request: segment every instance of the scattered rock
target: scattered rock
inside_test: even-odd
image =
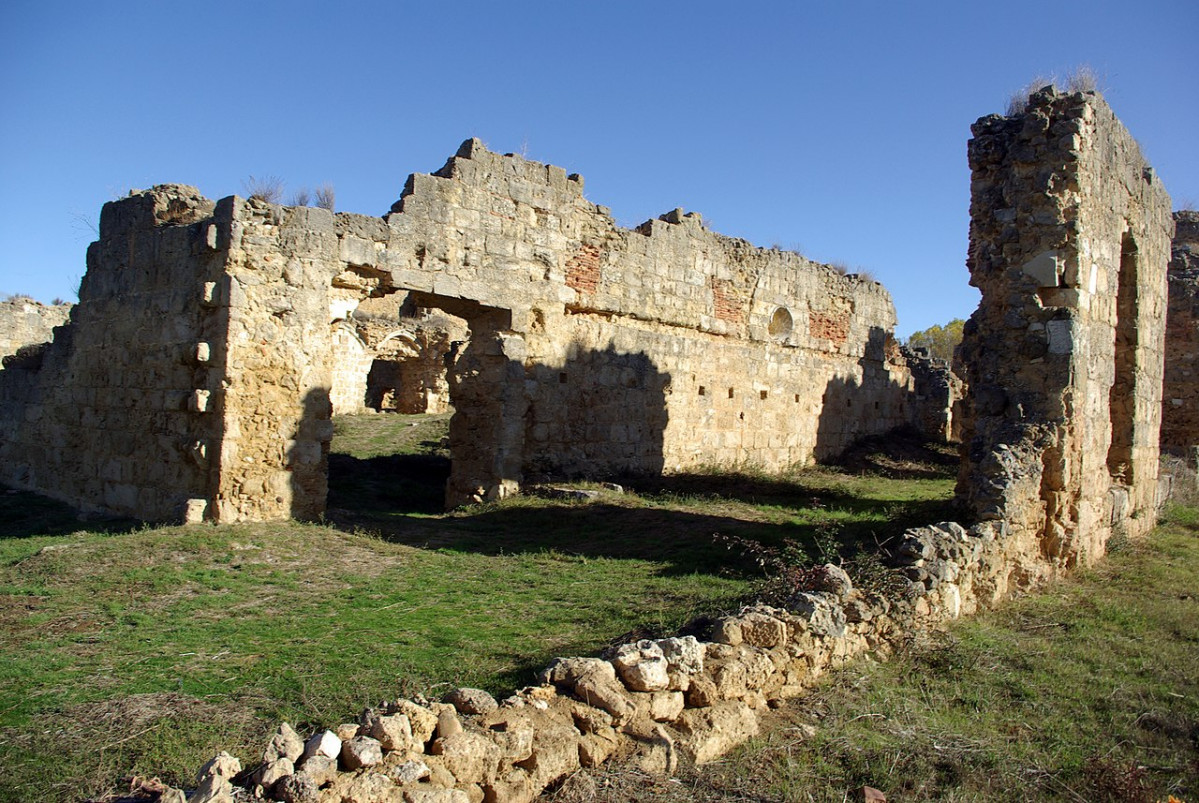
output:
[[[444,702],[453,705],[459,713],[466,715],[476,715],[487,714],[497,709],[498,705],[493,696],[484,690],[472,688],[459,688],[450,692],[443,698]]]
[[[263,753],[263,761],[270,764],[281,758],[286,758],[295,763],[303,754],[304,746],[304,741],[288,723],[284,721]]]
[[[357,736],[342,743],[341,762],[346,769],[352,771],[376,765],[382,762],[383,758],[382,746],[379,740],[366,736]]]
[[[333,731],[326,730],[312,736],[305,744],[300,763],[306,762],[314,756],[322,756],[332,759],[337,759],[341,753],[342,741]]]
[[[276,787],[275,794],[278,799],[284,803],[318,803],[319,797],[319,786],[314,778],[306,772],[299,771],[281,780]]]
[[[415,783],[429,776],[430,769],[423,761],[409,760],[389,768],[388,776],[398,785]]]

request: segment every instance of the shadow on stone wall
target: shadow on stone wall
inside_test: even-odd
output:
[[[667,397],[671,390],[671,376],[661,371],[645,352],[621,353],[610,345],[602,350],[573,347],[563,366],[536,365],[526,369],[526,377],[533,382],[526,416],[524,473],[527,483],[558,479],[608,479],[615,475],[660,476],[664,467],[664,434],[668,420]]]
[[[886,368],[888,360],[889,332],[878,327],[871,327],[863,355],[858,361],[862,377],[860,381],[854,376],[834,376],[827,382],[818,419],[814,456],[818,462],[830,462],[859,440],[878,435],[909,423],[913,411],[907,408],[914,402],[908,390],[893,380]]]
[[[301,416],[287,453],[285,466],[290,475],[291,493],[290,517],[299,520],[314,521],[323,517],[326,508],[328,488],[328,457],[332,428],[332,407],[329,388],[316,387],[309,390],[304,397]]]

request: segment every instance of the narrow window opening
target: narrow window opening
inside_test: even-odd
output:
[[[1123,239],[1117,284],[1114,353],[1114,381],[1109,392],[1109,416],[1111,432],[1111,442],[1107,457],[1108,468],[1113,481],[1132,486],[1134,482],[1132,459],[1134,432],[1136,388],[1136,361],[1138,344],[1137,319],[1138,315],[1137,274],[1137,245],[1129,233]]]
[[[698,387],[698,395],[702,397],[706,395],[706,388],[702,385]]]
[[[763,400],[767,400],[768,396],[768,392],[769,391],[764,390],[760,391],[760,399]]]
[[[735,396],[734,388],[729,387],[728,392],[728,398],[732,400]]]
[[[568,380],[567,373],[564,372],[559,374],[559,382],[562,384],[566,384]]]

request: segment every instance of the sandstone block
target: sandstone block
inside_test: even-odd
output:
[[[197,787],[187,799],[188,803],[233,803],[233,786],[229,780],[217,774],[209,774],[204,777]]]
[[[737,745],[759,733],[758,719],[748,705],[738,701],[722,701],[710,707],[685,711],[679,721],[679,728],[684,734],[679,746],[698,764],[709,762],[723,755]]]
[[[437,713],[437,720],[436,737],[440,739],[456,735],[463,732],[463,728],[461,722],[452,706],[446,705]]]
[[[366,736],[357,736],[343,742],[340,756],[342,764],[347,770],[352,771],[382,763],[383,757],[382,746],[379,740]]]
[[[319,786],[315,779],[306,772],[301,771],[288,776],[280,781],[277,786],[275,792],[277,799],[286,803],[317,803],[319,796]]]
[[[489,783],[494,779],[503,755],[500,749],[493,741],[483,734],[466,731],[436,739],[431,748],[431,754],[440,757],[447,770],[453,774],[459,784],[480,783]]]
[[[487,714],[497,709],[498,705],[493,696],[487,692],[479,689],[469,688],[458,688],[448,693],[444,698],[444,702],[451,704],[462,714],[469,715]]]
[[[313,735],[305,744],[301,759],[302,763],[315,756],[321,756],[335,760],[339,757],[342,747],[342,740],[332,731],[326,730]]]
[[[386,715],[378,714],[368,716],[365,726],[366,734],[379,741],[383,749],[391,751],[407,750],[413,746],[414,739],[409,718],[403,714]]]
[[[393,766],[388,770],[388,774],[394,783],[402,785],[415,783],[429,776],[430,772],[428,765],[421,761],[415,760],[409,760]]]
[[[408,700],[400,700],[395,703],[395,707],[398,712],[408,717],[411,727],[414,742],[422,747],[431,740],[438,724],[438,716],[426,708]]]
[[[572,726],[548,726],[539,728],[535,736],[532,755],[525,761],[521,762],[519,766],[527,772],[535,788],[542,789],[578,768],[579,764],[579,752],[578,747],[580,736]]]
[[[669,687],[668,663],[660,646],[652,641],[645,640],[632,644],[622,645],[616,649],[612,661],[625,685],[633,691],[646,692],[664,690]]]
[[[338,771],[337,760],[321,753],[317,753],[301,760],[297,767],[319,787],[335,779]]]
[[[292,761],[284,756],[262,766],[253,776],[253,782],[261,786],[268,792],[273,789],[276,784],[284,778],[293,774],[295,770]]]
[[[201,768],[197,776],[197,782],[201,783],[209,777],[218,777],[230,780],[242,771],[241,761],[226,752],[222,751]]]

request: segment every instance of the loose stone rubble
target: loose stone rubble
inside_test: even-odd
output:
[[[715,760],[759,732],[762,715],[810,687],[822,674],[867,651],[883,657],[915,634],[997,603],[1010,594],[1013,551],[1021,544],[1002,522],[990,521],[967,528],[950,521],[909,530],[890,553],[891,563],[910,580],[906,592],[896,597],[856,588],[841,567],[828,564],[820,589],[803,594],[795,611],[755,605],[709,624],[706,642],[690,636],[643,640],[615,647],[607,658],[557,658],[541,673],[536,684],[499,702],[479,689],[454,689],[440,702],[396,700],[365,711],[357,722],[314,734],[305,744],[285,722],[257,761],[243,771],[238,761],[222,753],[202,769],[187,803],[261,798],[304,803],[415,803],[419,801],[527,802],[572,772],[619,758],[646,772],[671,775],[684,763],[695,765]],[[242,787],[234,797],[231,781]]]

